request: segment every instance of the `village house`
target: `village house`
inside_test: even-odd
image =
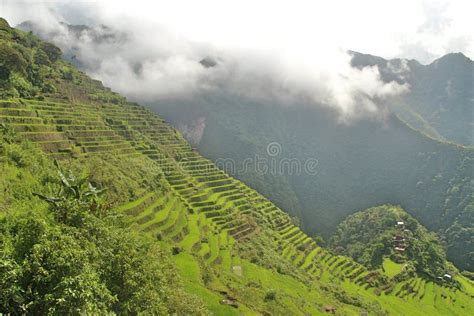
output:
[[[393,237],[393,240],[397,242],[401,242],[405,241],[405,238],[403,236],[397,235]]]
[[[452,280],[452,276],[449,274],[444,274],[443,277],[445,280]]]

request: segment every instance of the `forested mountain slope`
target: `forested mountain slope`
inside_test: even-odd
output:
[[[338,123],[338,115],[327,108],[295,103],[281,105],[276,102],[257,101],[239,96],[222,93],[202,96],[191,101],[163,101],[150,104],[183,133],[207,157],[216,161],[236,160],[235,176],[257,189],[290,214],[299,216],[306,232],[321,234],[326,238],[330,236],[339,222],[349,214],[371,206],[385,203],[400,204],[403,208],[431,230],[438,231],[445,240],[449,258],[461,268],[472,270],[474,247],[469,238],[473,233],[473,215],[474,211],[472,195],[473,153],[472,147],[441,141],[409,126],[394,113],[390,113],[381,119],[362,119],[345,124]],[[272,142],[277,142],[282,149],[278,159],[295,159],[301,163],[310,159],[318,159],[318,171],[316,175],[305,173],[258,173],[254,167],[246,168],[246,172],[238,172],[247,159],[257,156],[269,158],[265,148]],[[465,118],[469,119],[469,113],[465,113]]]
[[[390,107],[410,124],[431,136],[439,139],[470,146],[474,145],[474,124],[473,120],[474,102],[474,62],[461,53],[454,53],[448,54],[434,61],[428,65],[423,65],[414,60],[405,60],[401,59],[387,60],[379,57],[353,52],[352,64],[357,67],[377,66],[380,71],[382,79],[386,81],[395,80],[401,83],[409,84],[409,92],[394,100]]]

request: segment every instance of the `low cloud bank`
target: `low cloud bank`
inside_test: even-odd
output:
[[[191,98],[197,94],[220,92],[232,93],[252,98],[267,99],[276,103],[289,105],[294,103],[330,107],[338,112],[342,120],[377,114],[383,106],[385,99],[407,92],[410,87],[402,82],[409,69],[405,66],[393,70],[400,80],[388,82],[382,81],[377,66],[360,68],[351,67],[351,55],[331,38],[318,31],[313,38],[306,37],[308,32],[291,34],[299,40],[278,42],[278,37],[258,45],[258,37],[243,41],[242,45],[229,41],[207,39],[199,36],[188,36],[190,32],[178,30],[165,22],[157,23],[154,19],[136,14],[109,13],[110,5],[83,4],[55,6],[39,3],[34,15],[16,11],[16,19],[31,20],[33,24],[21,26],[26,28],[30,27],[42,36],[55,43],[90,75],[101,80],[107,85],[135,100],[151,102],[164,99]],[[72,26],[67,23],[79,23],[84,20],[88,26]],[[304,45],[308,41],[315,42],[310,45]]]

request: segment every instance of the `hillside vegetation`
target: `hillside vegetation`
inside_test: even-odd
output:
[[[423,65],[414,60],[405,60],[401,59],[387,60],[375,56],[353,52],[352,64],[357,67],[377,66],[380,71],[382,79],[386,81],[395,80],[401,83],[407,83],[410,88],[410,92],[402,95],[395,100],[391,107],[401,118],[409,124],[434,138],[469,146],[474,145],[474,141],[472,113],[474,106],[473,90],[474,82],[474,62],[461,53],[454,53],[448,54],[427,65]]]
[[[0,202],[0,312],[18,314],[89,314],[113,312],[119,314],[127,314],[146,311],[159,314],[173,314],[205,313],[205,308],[197,297],[186,293],[168,251],[145,236],[138,235],[128,228],[100,195],[101,191],[95,188],[87,181],[87,177],[76,177],[58,170],[49,159],[34,146],[28,143],[12,144],[1,142],[0,187],[5,194]],[[46,199],[50,204],[41,202]]]
[[[316,234],[328,239],[338,225],[346,216],[362,209],[387,203],[401,206],[422,224],[442,237],[447,249],[448,258],[460,268],[472,271],[474,247],[469,236],[474,233],[473,221],[474,207],[471,181],[474,164],[474,153],[472,148],[433,139],[412,128],[393,113],[379,119],[363,119],[345,124],[337,123],[338,115],[329,109],[295,102],[289,106],[270,101],[257,101],[239,96],[222,93],[218,95],[207,95],[190,102],[157,102],[152,105],[158,112],[187,134],[189,139],[194,139],[193,133],[199,128],[203,129],[201,137],[195,145],[203,155],[215,161],[235,161],[231,168],[225,165],[220,166],[266,196],[288,213],[299,217],[305,231],[311,235]],[[288,160],[298,161],[301,165],[310,158],[318,161],[316,174],[301,172],[258,172],[256,165],[248,165],[248,160],[255,157],[279,161]],[[276,157],[269,157],[266,146],[275,142],[281,146],[281,153]]]
[[[112,92],[59,58],[57,49],[28,34],[11,28],[1,19],[0,49],[10,61],[1,64],[4,77],[0,85],[0,121],[1,125],[0,152],[0,224],[0,313],[96,314],[100,313],[147,314],[284,315],[316,315],[331,312],[343,315],[359,315],[363,310],[375,315],[396,314],[424,315],[471,314],[474,310],[472,301],[473,283],[455,272],[453,276],[459,287],[442,282],[435,282],[421,275],[394,283],[392,290],[385,287],[387,277],[379,271],[368,269],[349,257],[337,255],[319,245],[295,225],[289,216],[257,192],[220,170],[191,147],[180,134],[158,116]]]
[[[412,217],[399,207],[389,206],[379,206],[350,215],[340,224],[331,240],[330,244],[335,253],[348,254],[358,262],[373,268],[381,268],[384,262],[384,258],[389,258],[395,262],[404,264],[405,270],[414,270],[419,274],[434,279],[447,273],[451,273],[452,267],[448,267],[445,254],[441,245],[435,234],[429,232]]]

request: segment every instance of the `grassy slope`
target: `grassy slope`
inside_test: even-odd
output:
[[[392,277],[401,272],[403,265],[403,264],[396,263],[389,259],[390,258],[385,258],[383,262],[383,269],[386,275],[391,278]]]

